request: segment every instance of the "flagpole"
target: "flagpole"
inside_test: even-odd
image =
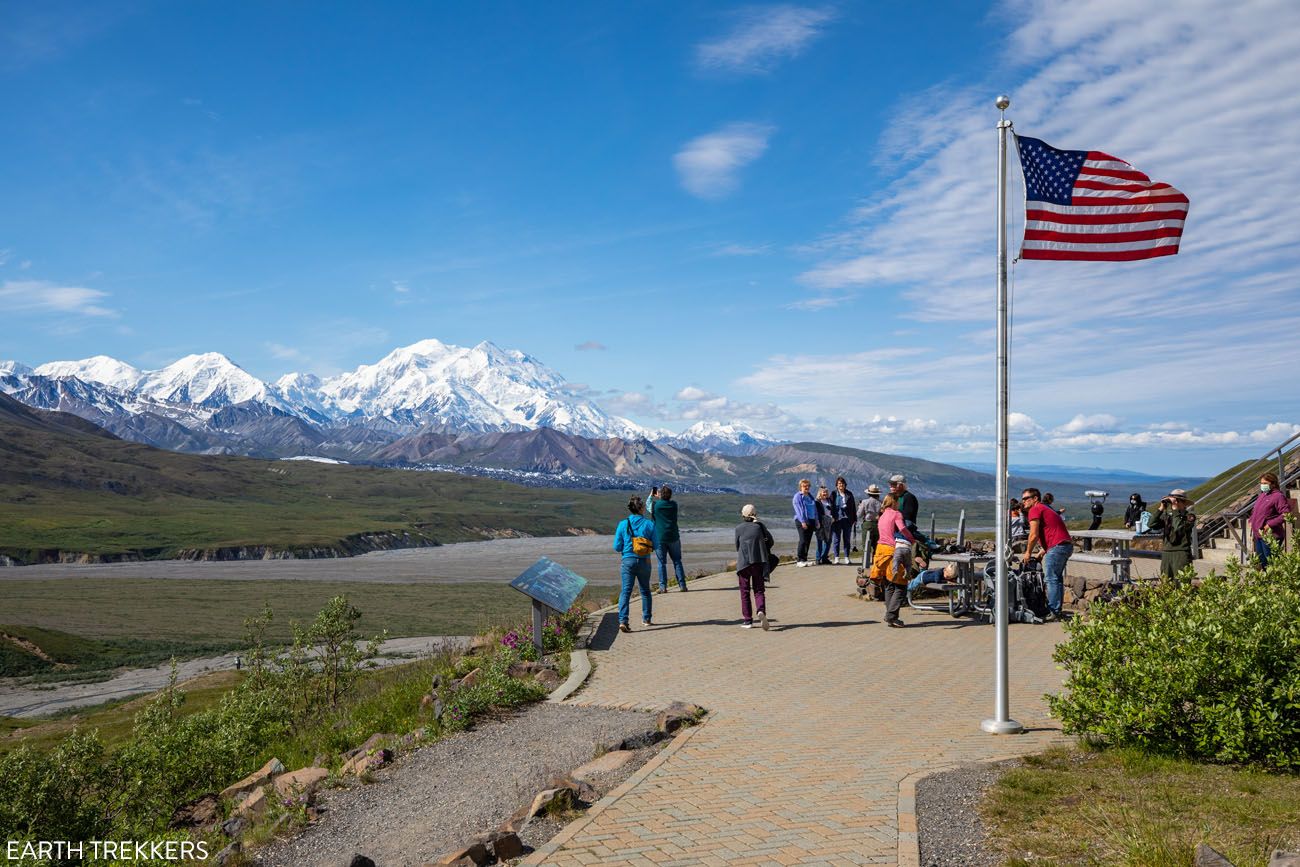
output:
[[[996,557],[995,610],[996,637],[995,652],[995,696],[994,717],[983,721],[980,728],[991,734],[1011,734],[1023,732],[1023,726],[1009,717],[1008,671],[1008,633],[1009,609],[1007,563],[1007,524],[1009,511],[1007,499],[1008,467],[1008,361],[1009,350],[1007,270],[1006,196],[1007,138],[1012,122],[1005,117],[1005,111],[1010,105],[1010,97],[999,94],[995,103],[1001,114],[997,127],[999,136],[999,152],[997,174],[997,303],[996,432],[997,442],[995,492],[995,535]]]

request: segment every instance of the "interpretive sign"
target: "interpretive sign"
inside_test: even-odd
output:
[[[547,609],[566,613],[588,583],[586,579],[546,557],[542,558],[511,582],[510,586],[531,597],[533,610],[533,639],[540,655],[544,652],[543,633]]]

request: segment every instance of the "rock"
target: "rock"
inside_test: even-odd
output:
[[[317,767],[306,767],[290,773],[284,774],[276,778],[274,785],[276,792],[283,797],[305,797],[310,800],[316,789],[329,775],[328,769]]]
[[[507,671],[508,676],[515,678],[522,678],[535,675],[547,668],[537,662],[529,661],[520,661],[511,665]]]
[[[468,653],[473,654],[479,653],[492,647],[495,642],[488,636],[479,635],[472,638],[469,645]]]
[[[344,757],[349,759],[359,754],[366,754],[396,739],[396,735],[384,733],[377,733],[372,735],[361,745],[355,749],[345,752]]]
[[[468,846],[445,854],[433,863],[437,865],[459,865],[463,864],[482,865],[489,863],[490,858],[487,847],[483,842],[474,842]]]
[[[553,691],[564,682],[557,673],[548,669],[544,669],[535,676],[537,681],[541,684],[549,691]]]
[[[346,762],[340,770],[340,775],[352,775],[359,776],[383,767],[390,763],[394,757],[392,751],[386,748],[380,748],[372,752],[358,754]]]
[[[368,857],[358,853],[353,855],[349,860],[341,863],[341,867],[345,864],[345,867],[376,867],[375,862]]]
[[[440,688],[444,685],[445,681],[443,674],[434,674],[431,683],[431,693],[437,693]]]
[[[1274,850],[1271,855],[1268,867],[1300,867],[1300,852],[1289,852],[1281,850]]]
[[[524,853],[524,845],[516,833],[506,833],[496,836],[492,843],[492,852],[498,862],[503,862],[510,859],[521,857]]]
[[[225,821],[221,827],[223,832],[227,837],[234,838],[239,836],[245,829],[248,823],[246,819],[240,816],[236,816]]]
[[[634,752],[625,750],[617,750],[606,753],[598,758],[579,767],[571,772],[569,776],[577,780],[587,780],[598,775],[615,771],[621,768],[636,757]]]
[[[693,724],[703,715],[704,709],[696,705],[679,702],[674,702],[657,715],[656,726],[659,731],[665,734],[672,734],[685,726]]]
[[[573,789],[566,787],[544,789],[536,795],[528,811],[529,817],[535,816],[541,813],[555,813],[575,809],[577,805],[577,796]]]
[[[201,828],[215,825],[220,818],[220,809],[217,794],[207,794],[180,807],[175,810],[168,825],[170,829],[191,828]]]
[[[445,709],[444,702],[440,698],[435,700],[433,707],[433,714],[434,718],[440,720],[444,713]]]
[[[460,679],[459,684],[459,688],[466,688],[471,687],[479,683],[483,676],[480,668],[476,668]]]
[[[218,852],[213,857],[214,864],[219,865],[225,865],[241,853],[242,847],[239,841],[234,841]]]
[[[245,796],[250,792],[270,782],[278,775],[284,772],[284,766],[278,759],[272,758],[261,768],[243,779],[229,786],[220,793],[221,799],[237,800]]]
[[[576,799],[588,803],[593,803],[600,797],[593,786],[585,780],[579,780],[567,775],[556,775],[548,784],[548,788],[563,788],[568,789],[572,792]]]
[[[626,738],[612,748],[616,750],[635,750],[644,748],[659,742],[665,738],[664,732],[657,730],[647,732]]]
[[[1215,849],[1202,842],[1196,846],[1194,860],[1194,867],[1233,867],[1230,861]]]
[[[421,696],[419,704],[421,711],[427,711],[431,709],[434,703],[435,699],[432,694],[426,694]]]
[[[265,788],[258,788],[247,795],[232,811],[232,816],[241,817],[248,820],[256,819],[265,813],[268,803]]]
[[[532,817],[531,809],[531,805],[525,805],[518,810],[500,827],[499,831],[505,833],[517,833],[521,832],[525,829]]]

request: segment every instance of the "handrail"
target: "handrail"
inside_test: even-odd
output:
[[[1278,463],[1278,475],[1280,487],[1284,490],[1300,480],[1300,463],[1290,475],[1286,473],[1287,447],[1300,439],[1300,431],[1257,458],[1247,462],[1243,468],[1205,494],[1199,496],[1203,503],[1230,485],[1236,485],[1250,471],[1259,471],[1259,464],[1276,454]],[[1193,528],[1192,550],[1199,552],[1202,546],[1202,539],[1208,541],[1252,510],[1259,493],[1251,493],[1242,505],[1235,509],[1231,509],[1231,499],[1224,507],[1201,520]],[[1300,445],[1292,451],[1292,456],[1300,455]],[[1242,544],[1244,557],[1247,543],[1244,535]]]

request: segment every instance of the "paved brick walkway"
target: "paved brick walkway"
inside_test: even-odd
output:
[[[1063,738],[1040,696],[1062,683],[1049,654],[1062,635],[1059,625],[1011,625],[1012,715],[1030,729],[1026,735],[996,738],[980,731],[979,721],[991,715],[993,627],[974,621],[904,610],[905,629],[888,629],[881,621],[884,606],[855,598],[852,567],[779,568],[767,599],[773,630],[741,630],[735,576],[719,575],[692,583],[690,592],[655,596],[655,627],[639,629],[639,602],[633,600],[634,633],[596,641],[593,678],[572,703],[655,709],[677,699],[709,708],[711,719],[672,754],[552,853],[540,851],[530,863],[638,865],[897,864],[900,832],[914,840],[911,812],[905,806],[900,829],[899,790],[904,779],[928,768],[1040,750]]]

